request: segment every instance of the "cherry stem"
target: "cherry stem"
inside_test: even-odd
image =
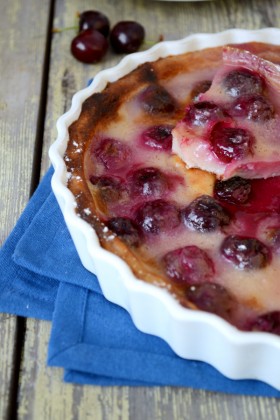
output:
[[[54,33],[59,33],[70,30],[78,30],[78,26],[69,26],[71,27],[59,28],[53,28],[52,31]]]

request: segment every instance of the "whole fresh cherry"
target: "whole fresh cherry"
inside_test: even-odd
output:
[[[78,60],[84,63],[95,63],[99,62],[103,58],[106,53],[108,49],[108,41],[101,33],[94,29],[88,29],[81,32],[72,40],[71,47],[71,51],[74,57]]]
[[[121,54],[129,54],[137,51],[141,45],[144,39],[145,35],[145,31],[142,25],[137,22],[133,21],[121,21],[116,24],[112,29],[110,35],[110,41],[112,48],[116,53]]]
[[[79,16],[79,32],[89,29],[94,29],[100,32],[106,37],[108,37],[110,28],[110,22],[107,16],[102,13],[98,11],[90,10],[82,12]]]

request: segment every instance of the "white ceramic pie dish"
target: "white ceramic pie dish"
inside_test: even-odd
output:
[[[231,43],[239,43],[255,41],[279,45],[280,29],[270,28],[253,31],[236,29],[214,34],[197,34],[189,36],[183,40],[162,42],[146,51],[126,56],[117,66],[104,70],[97,75],[91,85],[75,94],[69,111],[59,118],[57,123],[58,137],[51,147],[49,154],[55,170],[52,180],[52,187],[83,265],[91,272],[96,274],[105,297],[109,300],[125,308],[130,314],[137,328],[144,332],[159,336],[171,346],[175,353],[184,358],[207,362],[231,379],[259,379],[280,390],[280,337],[272,334],[256,332],[243,332],[232,326],[221,318],[215,315],[200,311],[189,310],[181,306],[167,291],[137,279],[123,260],[102,248],[92,227],[76,214],[74,196],[67,187],[67,172],[63,158],[68,140],[68,127],[79,117],[83,101],[96,92],[102,91],[109,82],[114,82],[131,71],[144,62],[153,61],[159,58]]]

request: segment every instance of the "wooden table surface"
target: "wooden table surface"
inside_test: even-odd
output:
[[[0,139],[0,189],[1,243],[5,240],[26,204],[30,195],[49,166],[48,149],[56,137],[56,119],[69,108],[73,93],[85,86],[86,82],[102,68],[111,66],[119,61],[120,57],[110,54],[98,65],[84,65],[76,61],[68,50],[75,31],[52,33],[52,27],[67,27],[75,25],[77,11],[97,9],[107,14],[113,24],[120,20],[135,20],[144,23],[148,40],[156,40],[161,33],[166,40],[179,39],[191,33],[202,32],[213,32],[236,27],[254,29],[271,26],[280,27],[280,0],[218,0],[211,2],[164,2],[148,0],[100,0],[96,2],[88,0],[77,1],[71,0],[13,0],[5,3],[1,0],[2,8],[0,18]],[[215,420],[234,419],[275,420],[280,418],[280,402],[276,399],[228,395],[184,388],[158,387],[143,388],[121,387],[78,386],[62,383],[62,369],[46,367],[46,353],[50,330],[50,323],[4,314],[0,316],[0,419],[21,419],[52,420],[85,419],[104,420],[127,419],[135,420],[150,419],[196,419]]]

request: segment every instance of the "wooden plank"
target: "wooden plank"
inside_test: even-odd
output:
[[[45,364],[50,328],[50,323],[29,320],[27,325],[26,340],[22,365],[22,376],[19,397],[19,419],[86,419],[104,420],[125,419],[141,420],[145,418],[150,419],[167,420],[188,418],[206,420],[211,419],[220,420],[237,418],[263,420],[267,419],[274,420],[279,419],[280,406],[278,400],[274,399],[226,395],[184,388],[157,387],[147,388],[77,386],[62,383],[62,369],[46,368]],[[195,31],[214,32],[233,27],[258,28],[269,25],[280,25],[280,16],[275,12],[280,5],[280,0],[273,0],[265,2],[261,0],[253,0],[246,2],[222,0],[204,4],[161,2],[140,0],[116,2],[109,0],[99,0],[98,7],[111,18],[112,23],[125,19],[135,19],[145,24],[148,39],[154,40],[162,33],[166,39],[177,39]],[[43,151],[42,174],[49,165],[47,153],[49,146],[56,136],[55,122],[58,116],[69,108],[72,95],[75,91],[85,86],[87,80],[95,75],[101,68],[109,67],[120,60],[110,53],[100,65],[84,65],[75,61],[69,53],[69,47],[73,33],[65,32],[53,36],[48,101]],[[60,27],[73,26],[78,5],[72,0],[60,0],[56,5],[54,25]],[[80,3],[80,11],[93,8],[92,1],[86,0]]]
[[[12,380],[14,372],[13,367],[13,360],[16,328],[15,319],[12,315],[2,314],[0,316],[0,341],[1,345],[0,368],[0,418],[2,419],[8,410],[9,402],[9,398],[12,387]]]
[[[35,0],[24,2],[20,0],[16,0],[3,4],[0,16],[0,92],[0,136],[1,140],[0,155],[0,189],[1,193],[0,206],[0,218],[1,222],[0,235],[0,243],[2,244],[13,226],[29,198],[33,156],[38,114],[38,105],[40,98],[46,28],[49,11],[49,2],[45,1],[40,4]],[[16,343],[16,318],[10,315],[2,314],[0,318],[0,341],[1,345],[0,366],[0,419],[5,418],[12,394],[14,371],[14,362]]]

